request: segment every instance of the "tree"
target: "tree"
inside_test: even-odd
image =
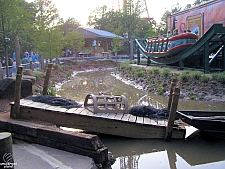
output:
[[[166,34],[168,30],[167,29],[167,19],[168,15],[170,15],[174,13],[178,12],[182,10],[182,7],[180,7],[179,3],[176,3],[176,5],[172,5],[170,12],[169,10],[166,10],[161,18],[161,21],[159,25],[157,25],[157,29],[156,29],[158,33],[161,33]]]
[[[64,22],[62,18],[61,20],[58,24],[61,29],[63,30],[63,34],[66,35],[68,34],[66,33],[73,32],[71,31],[75,30],[80,26],[81,26],[80,22],[76,21],[76,19],[74,18],[69,18]]]
[[[1,0],[0,3],[0,19],[1,25],[0,32],[4,40],[6,39],[10,39],[10,41],[2,41],[1,45],[6,47],[5,48],[4,53],[6,57],[6,60],[8,60],[8,53],[12,54],[15,50],[17,56],[16,61],[17,65],[21,64],[20,63],[20,56],[19,39],[21,34],[26,28],[26,26],[29,26],[30,12],[31,11],[25,9],[28,5],[28,3],[23,0]],[[6,63],[7,76],[9,75],[8,72],[8,62],[6,62],[7,64]]]
[[[67,36],[66,34],[64,42],[64,47],[66,47],[66,49],[69,49],[73,51],[74,52],[81,50],[81,49],[84,45],[85,44],[84,39],[84,37],[79,33],[81,32],[78,32],[75,30],[72,31],[67,33]]]
[[[58,22],[58,12],[55,6],[52,2],[51,0],[35,0],[34,5],[35,10],[34,23],[34,35],[32,41],[33,39],[33,49],[37,52],[41,54],[44,58],[49,59],[51,60],[52,58],[53,51],[58,51],[59,48],[62,48],[62,44],[58,43],[58,46],[54,45],[53,45],[57,39],[53,37],[60,37],[60,39],[58,39],[59,42],[61,38],[60,30],[55,28],[55,27]],[[53,56],[56,57],[60,57],[57,55]]]

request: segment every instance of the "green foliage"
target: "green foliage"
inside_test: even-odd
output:
[[[147,72],[147,74],[151,75],[152,73],[153,75],[153,70],[152,69],[148,69]]]
[[[204,74],[201,76],[201,80],[204,84],[205,83],[209,82],[210,78],[210,77]]]
[[[194,98],[196,97],[192,94],[188,97],[192,100],[196,99]]]
[[[34,78],[35,76],[36,78],[37,79],[42,77],[42,74],[37,72],[33,74]]]
[[[163,87],[160,85],[157,86],[158,93],[159,95],[163,95]]]
[[[171,73],[169,68],[164,68],[161,70],[161,74],[166,77],[168,77]]]
[[[191,74],[191,78],[192,76],[193,80],[199,80],[201,77],[203,73],[198,71],[192,71]]]
[[[66,75],[66,79],[70,79],[71,75],[71,74],[70,70]]]
[[[55,83],[53,80],[52,83],[48,89],[47,91],[47,95],[54,96],[56,96],[56,92]]]
[[[224,84],[225,82],[225,71],[223,72],[217,73],[213,73],[212,75],[212,79],[222,83]]]
[[[160,73],[160,68],[154,68],[152,69],[155,75],[161,74]]]
[[[112,40],[112,44],[111,42],[112,48],[112,52],[120,52],[123,48],[123,39],[122,39],[117,36],[118,37],[114,37]]]
[[[179,79],[184,82],[188,82],[191,78],[191,74],[189,70],[186,70],[184,71],[178,75],[178,79]]]

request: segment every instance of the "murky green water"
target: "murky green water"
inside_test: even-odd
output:
[[[194,168],[199,169],[225,169],[225,140],[221,140],[205,136],[200,131],[192,132],[196,130],[192,127],[187,127],[187,135],[192,134],[184,140],[172,140],[170,143],[163,140],[148,140],[124,138],[111,136],[99,135],[100,138],[104,144],[112,153],[116,157],[116,161],[112,168],[115,169],[186,169]],[[72,99],[78,102],[83,102],[87,94],[97,94],[100,92],[118,95],[125,95],[130,106],[148,104],[149,98],[151,98],[167,106],[168,98],[161,96],[156,96],[152,94],[141,91],[118,80],[114,77],[110,75],[110,71],[99,71],[97,72],[87,72],[78,74],[72,79],[61,87],[61,90],[56,93],[63,97]],[[225,110],[225,103],[204,102],[198,101],[187,101],[179,100],[178,110]]]

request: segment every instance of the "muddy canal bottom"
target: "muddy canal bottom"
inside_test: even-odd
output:
[[[116,158],[116,163],[111,167],[114,169],[166,169],[188,169],[192,168],[201,169],[225,169],[225,140],[221,140],[207,135],[199,131],[192,127],[187,127],[187,134],[185,140],[172,140],[170,143],[163,140],[134,139],[102,135],[98,135],[104,144]],[[110,75],[110,71],[99,71],[95,72],[86,72],[77,74],[75,77],[61,87],[57,94],[63,97],[75,100],[75,101],[83,103],[87,94],[97,94],[100,92],[117,95],[124,95],[127,99],[130,107],[137,105],[148,105],[150,98],[161,104],[167,105],[168,99],[162,96],[157,96],[141,91],[118,80],[114,77]],[[187,101],[179,100],[178,110],[224,110],[225,103],[219,103],[195,101]]]

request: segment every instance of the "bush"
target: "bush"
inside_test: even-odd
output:
[[[189,98],[192,100],[196,99],[195,98],[195,97],[192,93]]]
[[[185,71],[181,73],[178,77],[181,81],[186,82],[190,81],[188,80],[191,79],[190,71]]]
[[[155,74],[157,75],[160,74],[160,69],[158,68],[154,68],[152,69],[154,73]]]
[[[200,80],[201,77],[203,73],[198,71],[194,71],[191,73],[191,77],[195,80]]]
[[[166,77],[168,77],[170,74],[171,73],[169,68],[163,68],[161,71],[162,75]]]
[[[220,72],[222,73],[213,73],[212,75],[212,79],[218,81],[216,82],[220,82],[224,84],[225,82],[225,72]]]
[[[147,74],[151,75],[152,73],[153,75],[153,70],[152,69],[148,69],[147,72]]]
[[[209,82],[210,78],[210,77],[206,75],[202,75],[201,77],[201,81],[204,83],[205,83]]]

